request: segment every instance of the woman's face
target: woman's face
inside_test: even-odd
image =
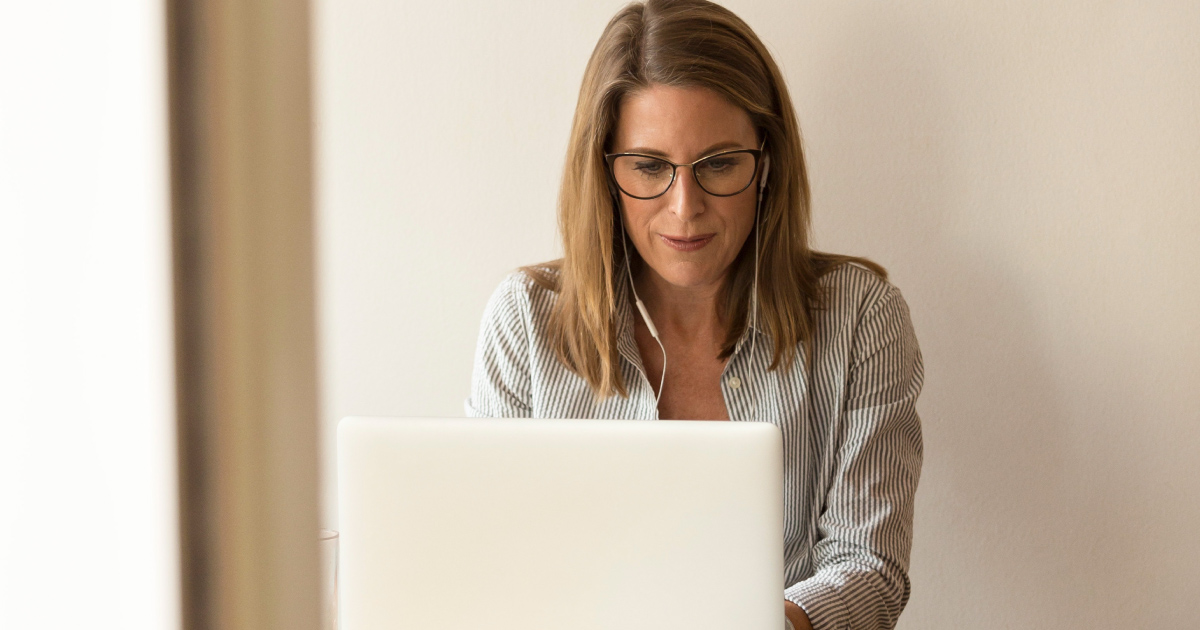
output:
[[[699,186],[689,167],[680,167],[667,193],[653,199],[643,200],[620,193],[624,225],[637,251],[648,265],[647,272],[676,287],[714,289],[720,285],[754,225],[757,185],[752,185],[736,195],[725,197],[711,196]],[[755,130],[747,113],[711,89],[696,87],[683,88],[655,85],[626,96],[620,104],[611,153],[633,152],[659,156],[678,164],[686,164],[720,151],[759,148]]]

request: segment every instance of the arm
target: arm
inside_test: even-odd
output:
[[[482,319],[473,368],[470,397],[463,403],[468,417],[529,417],[531,413],[530,348],[528,333],[530,310],[529,300],[523,286],[523,276],[518,272],[505,279],[489,299]]]
[[[801,608],[793,602],[785,599],[785,616],[792,625],[788,630],[813,630],[812,626],[807,616]]]
[[[801,606],[816,630],[868,630],[893,628],[909,596],[910,586],[907,573],[912,536],[913,502],[923,456],[921,432],[915,404],[923,382],[923,365],[908,311],[900,292],[892,288],[866,311],[855,330],[843,407],[834,435],[839,442],[832,477],[818,525],[819,539],[814,549],[815,575],[786,589],[784,597]]]

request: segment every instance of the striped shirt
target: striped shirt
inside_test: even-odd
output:
[[[893,628],[909,596],[908,565],[912,538],[913,502],[922,460],[922,436],[915,404],[923,382],[922,360],[905,301],[892,284],[855,265],[842,265],[820,279],[827,292],[826,308],[816,312],[811,372],[800,357],[788,370],[767,371],[773,348],[765,332],[750,326],[726,364],[720,385],[730,420],[770,422],[780,427],[784,442],[784,509],[785,597],[803,608],[816,630]],[[655,393],[645,374],[634,338],[631,304],[622,297],[618,314],[620,367],[630,397],[614,396],[597,401],[587,383],[557,360],[547,326],[556,294],[537,285],[521,271],[506,277],[489,301],[482,321],[466,413],[473,417],[658,419]]]

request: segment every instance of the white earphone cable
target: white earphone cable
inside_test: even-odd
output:
[[[758,316],[759,310],[759,297],[757,287],[759,268],[761,223],[760,225],[761,206],[770,166],[770,159],[767,155],[764,160],[763,170],[759,184],[756,203],[755,224],[754,228],[755,236],[755,253],[751,295],[750,316],[747,326],[747,332],[750,336],[751,346],[747,372],[754,368],[757,348],[757,337],[754,331],[749,329],[751,321],[756,329],[759,324]],[[758,417],[757,394],[758,388],[756,383],[749,387],[752,394],[752,413]]]
[[[631,291],[634,297],[636,306],[653,338],[659,346],[663,357],[663,363],[660,377],[660,381],[655,400],[657,406],[661,398],[664,387],[667,364],[667,355],[664,346],[643,302],[637,294],[632,275],[630,261],[628,254],[627,238],[622,216],[621,221],[622,235],[621,239]]]

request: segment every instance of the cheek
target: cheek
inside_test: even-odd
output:
[[[755,219],[755,201],[753,197],[748,200],[739,199],[738,203],[730,205],[723,214],[725,227],[729,232],[732,239],[739,243],[747,237],[753,228]]]
[[[636,242],[644,241],[649,230],[656,212],[654,205],[649,201],[635,200],[631,202],[627,200],[623,206],[622,213],[629,236]]]

